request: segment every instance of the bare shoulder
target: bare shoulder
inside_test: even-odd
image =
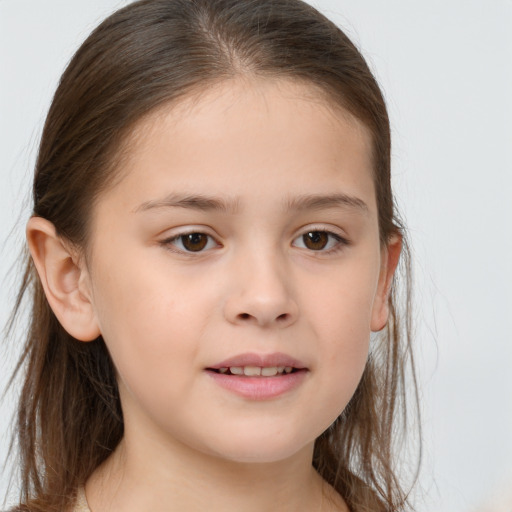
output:
[[[90,511],[85,494],[85,491],[83,487],[80,487],[77,491],[76,499],[74,507],[71,512],[90,512]]]
[[[321,512],[358,512],[362,511],[369,512],[387,512],[389,509],[377,496],[375,492],[367,488],[351,497],[357,501],[357,505],[353,502],[350,507],[339,493],[331,486],[325,483],[322,503]]]
[[[341,496],[331,485],[325,484],[323,490],[323,498],[322,503],[321,512],[351,512],[349,508],[346,503]]]

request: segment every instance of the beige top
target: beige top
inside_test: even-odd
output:
[[[78,488],[76,504],[72,512],[91,512],[86,499],[85,492],[83,487]]]

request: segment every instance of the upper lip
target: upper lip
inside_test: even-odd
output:
[[[216,369],[234,367],[244,367],[248,366],[261,367],[278,367],[282,366],[287,367],[292,367],[298,369],[304,369],[307,367],[302,362],[284,353],[259,354],[253,353],[244,353],[229,358],[213,365],[208,367],[210,369]]]

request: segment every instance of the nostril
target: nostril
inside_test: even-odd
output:
[[[290,317],[291,316],[287,313],[282,313],[274,319],[278,322],[287,322]],[[246,313],[240,313],[237,315],[239,320],[241,320],[246,321],[251,319],[254,318],[252,314]]]
[[[249,304],[249,307],[238,308],[236,303],[234,306],[230,305],[235,311],[230,312],[228,309],[225,313],[230,323],[249,326],[249,325],[270,326],[272,325],[279,328],[283,328],[294,323],[297,317],[296,309],[295,305],[290,303],[290,305],[284,304]]]

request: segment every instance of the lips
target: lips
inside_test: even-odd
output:
[[[220,362],[208,368],[210,370],[216,370],[218,371],[224,368],[244,368],[248,367],[271,368],[291,368],[297,370],[303,370],[307,369],[305,364],[296,359],[291,357],[286,354],[282,353],[263,354],[245,353],[233,357]]]
[[[288,374],[298,370],[290,366],[276,366],[270,367],[248,366],[240,367],[242,366],[232,366],[230,367],[222,367],[218,370],[214,369],[210,370],[227,375],[243,375],[249,377],[272,377],[278,375]]]
[[[275,398],[294,389],[302,383],[309,370],[302,362],[285,354],[277,353],[264,355],[249,353],[245,353],[225,360],[205,369],[215,382],[223,388],[240,396],[253,400],[262,400]]]

